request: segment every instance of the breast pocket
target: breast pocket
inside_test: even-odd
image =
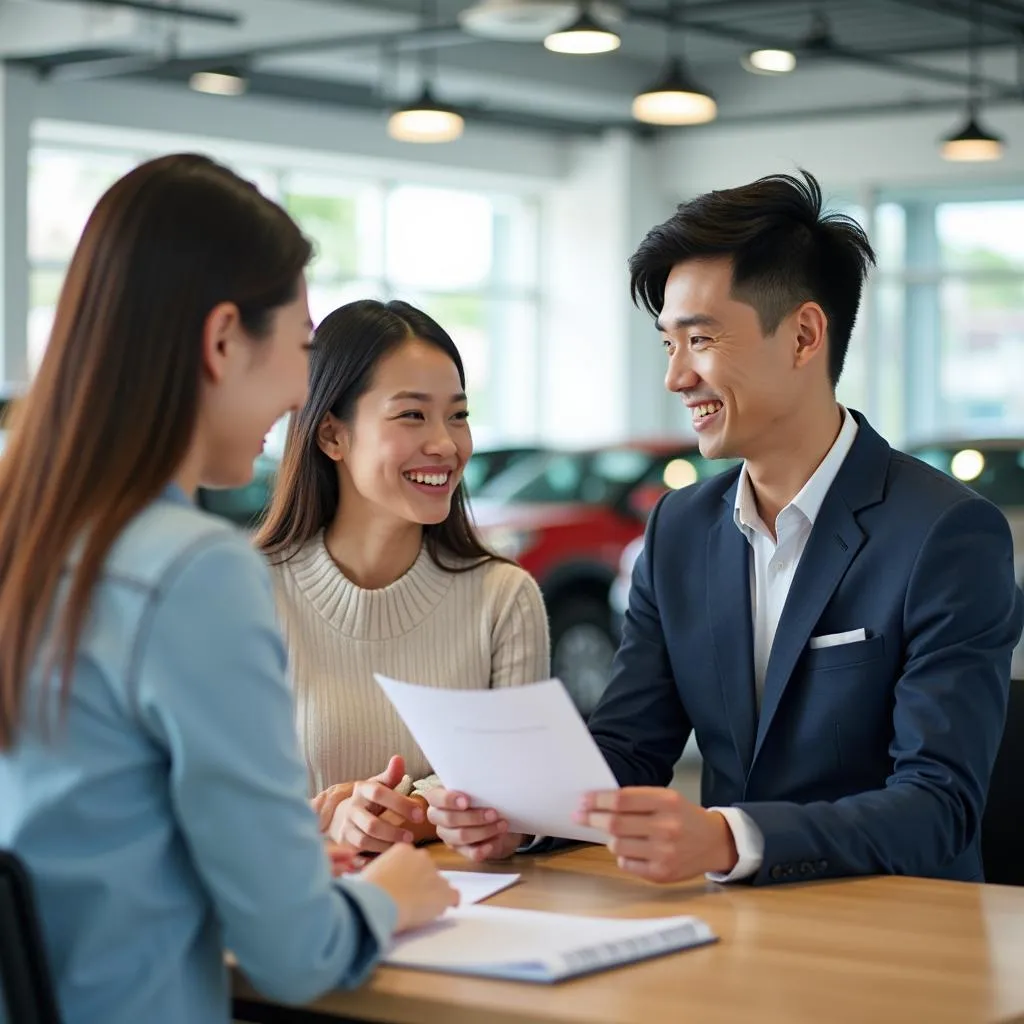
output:
[[[799,689],[807,733],[827,742],[831,736],[835,747],[834,776],[835,794],[839,795],[866,788],[874,788],[884,783],[888,764],[887,748],[892,731],[892,677],[886,665],[884,637],[876,634],[862,641],[805,651],[800,672],[804,684]]]
[[[804,657],[804,667],[806,672],[825,672],[854,667],[880,659],[884,653],[884,637],[876,634],[864,640],[806,651]]]

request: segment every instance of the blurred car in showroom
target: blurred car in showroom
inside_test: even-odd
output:
[[[473,515],[488,545],[520,564],[537,579],[546,600],[551,626],[552,674],[561,679],[584,717],[590,714],[605,689],[618,640],[609,605],[609,595],[625,547],[641,535],[650,510],[666,490],[680,488],[721,472],[733,462],[704,460],[693,443],[674,441],[648,441],[577,451],[551,450],[526,458],[479,488],[472,501]]]
[[[1016,578],[1019,585],[1024,586],[1024,439],[1006,437],[981,439],[950,438],[908,446],[908,453],[962,482],[1000,508],[1006,516],[1013,536]],[[1024,638],[1013,653],[1012,676],[1016,679],[1024,678]]]
[[[536,445],[486,447],[475,450],[464,470],[463,479],[467,492],[473,494],[499,474],[526,459],[542,452],[544,449]]]

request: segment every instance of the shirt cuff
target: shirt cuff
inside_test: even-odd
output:
[[[390,947],[398,922],[398,907],[390,895],[382,888],[358,877],[344,875],[332,880],[334,884],[354,908],[361,919],[364,931],[354,962],[347,975],[346,986],[355,987],[363,983]]]
[[[708,872],[705,876],[708,880],[721,883],[739,881],[750,877],[757,873],[762,864],[765,844],[763,833],[750,816],[740,808],[732,807],[713,807],[708,809],[717,812],[724,817],[731,831],[737,850],[738,860],[731,872],[724,874]]]
[[[532,837],[524,837],[524,843],[517,847],[515,853],[520,854],[529,852],[537,847],[548,838],[543,835],[536,835]]]

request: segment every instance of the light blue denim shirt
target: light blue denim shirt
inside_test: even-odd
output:
[[[365,978],[396,927],[397,907],[383,890],[351,878],[332,881],[322,838],[306,798],[306,776],[298,745],[269,578],[261,559],[238,530],[195,509],[181,491],[173,487],[129,525],[108,557],[75,662],[66,723],[53,723],[49,740],[38,719],[41,673],[34,673],[17,745],[0,757],[0,844],[21,856],[33,877],[52,969],[66,1024],[221,1024],[229,1020],[229,993],[222,951],[231,949],[254,986],[280,1001],[303,1002],[333,987],[356,985]],[[45,681],[52,700],[58,682]]]

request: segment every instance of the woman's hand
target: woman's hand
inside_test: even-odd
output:
[[[437,837],[449,847],[470,861],[499,860],[513,855],[526,837],[510,831],[507,821],[495,809],[473,807],[468,796],[439,787],[427,791],[426,798],[429,804],[428,817],[436,828]]]
[[[349,846],[336,843],[329,838],[325,838],[325,843],[332,876],[334,877],[359,871],[365,863],[366,858],[353,848]]]
[[[361,853],[382,853],[397,843],[412,844],[416,837],[407,824],[416,825],[426,821],[422,801],[394,792],[405,776],[404,758],[394,755],[385,771],[374,777],[354,785],[351,795],[336,804],[328,829],[329,835],[335,842],[352,847]],[[326,797],[323,806],[329,806]]]
[[[428,923],[436,919],[449,907],[458,906],[459,895],[438,872],[427,852],[403,845],[396,845],[363,869],[361,878],[377,885],[390,895],[399,910],[396,932],[402,932]]]
[[[351,797],[356,783],[352,782],[347,782],[331,786],[320,793],[312,799],[311,804],[313,811],[318,815],[320,831],[326,833],[340,804]]]

